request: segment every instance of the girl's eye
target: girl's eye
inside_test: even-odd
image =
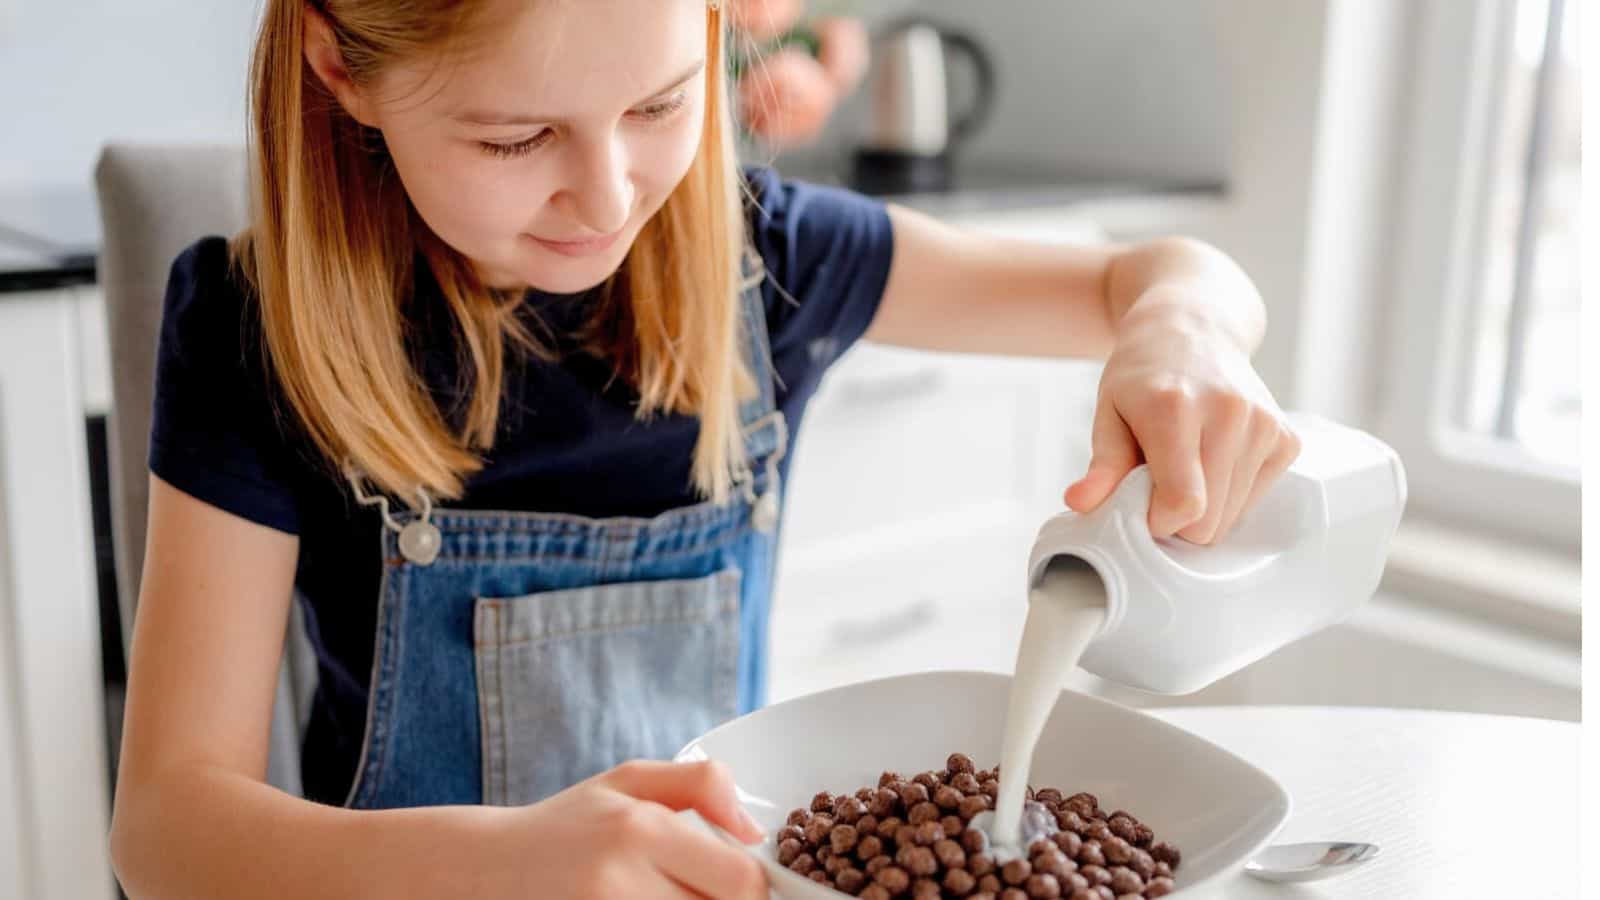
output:
[[[513,143],[478,142],[481,149],[492,157],[501,158],[509,158],[525,156],[547,143],[554,134],[547,128],[527,139]]]
[[[490,156],[498,158],[511,158],[525,156],[547,143],[554,135],[552,129],[546,128],[533,136],[524,140],[512,143],[503,143],[482,141],[478,142],[481,149]],[[686,92],[681,91],[665,99],[651,103],[630,113],[636,118],[648,122],[664,120],[686,107],[688,96]]]
[[[664,119],[682,109],[687,104],[687,93],[682,90],[670,97],[642,107],[635,112],[636,117],[648,121],[655,121]]]

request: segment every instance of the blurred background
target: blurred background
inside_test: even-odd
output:
[[[1412,494],[1379,597],[1344,624],[1304,640],[1193,697],[1152,697],[1082,679],[1079,686],[1130,704],[1352,704],[1464,710],[1579,719],[1579,258],[1580,4],[1565,0],[1053,0],[813,2],[811,13],[858,20],[872,64],[816,105],[815,128],[777,141],[763,135],[752,99],[744,153],[792,176],[856,187],[973,227],[1053,241],[1134,241],[1178,232],[1213,242],[1242,262],[1264,293],[1272,326],[1255,362],[1285,408],[1314,411],[1375,432],[1402,453]],[[107,306],[107,229],[141,229],[137,216],[104,226],[95,168],[105,144],[242,149],[246,61],[259,9],[253,1],[0,3],[0,897],[115,896],[103,847],[120,720],[131,573],[119,571],[118,524],[138,509],[144,445],[117,433],[117,397],[149,395],[127,353],[154,340],[134,314]],[[931,668],[1009,669],[1024,615],[1023,566],[1034,532],[1085,465],[1098,368],[1092,364],[945,356],[860,345],[828,376],[797,447],[773,626],[773,700],[870,677]],[[306,674],[287,662],[281,698],[291,733]],[[181,217],[197,198],[139,197],[144,216]],[[787,46],[826,57],[828,43],[788,32]],[[241,181],[208,201],[231,209],[243,201]]]

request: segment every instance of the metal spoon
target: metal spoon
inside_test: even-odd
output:
[[[1377,857],[1380,849],[1376,844],[1354,842],[1310,842],[1305,843],[1272,845],[1266,848],[1246,864],[1245,871],[1256,878],[1273,882],[1302,882],[1337,877]]]

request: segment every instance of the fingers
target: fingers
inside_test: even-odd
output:
[[[1301,442],[1298,436],[1286,426],[1278,423],[1274,449],[1258,472],[1244,505],[1245,510],[1253,507],[1264,493],[1283,475],[1298,457],[1301,450]]]
[[[633,896],[664,900],[705,900],[711,896],[677,880],[669,874],[646,863],[644,867],[644,872],[635,878],[631,879],[624,890],[602,895],[607,897],[618,896]]]
[[[1098,507],[1140,460],[1139,445],[1110,400],[1102,395],[1095,414],[1091,442],[1093,455],[1085,476],[1066,490],[1065,501],[1068,506],[1079,513],[1087,513]]]
[[[1256,486],[1264,474],[1270,475],[1261,490],[1268,488],[1275,476],[1262,470],[1278,450],[1279,434],[1287,432],[1273,415],[1257,412],[1251,418],[1246,430],[1246,440],[1234,464],[1233,476],[1226,502],[1216,529],[1207,539],[1206,543],[1215,543],[1225,538],[1232,530],[1256,494]]]
[[[1244,513],[1258,502],[1260,498],[1292,464],[1300,449],[1298,438],[1270,412],[1258,411],[1253,414],[1245,432],[1245,439],[1236,455],[1226,501],[1222,505],[1215,529],[1195,538],[1198,543],[1214,544],[1227,537]]]
[[[717,900],[753,900],[767,897],[767,881],[760,864],[753,856],[723,841],[657,802],[641,802],[633,805],[622,817],[617,838],[625,849],[649,860],[654,869],[672,884],[679,896],[713,898]]]
[[[1148,516],[1151,533],[1157,537],[1169,537],[1198,520],[1205,511],[1207,503],[1206,473],[1201,456],[1201,421],[1199,411],[1188,392],[1177,386],[1154,391],[1138,417],[1130,419],[1129,424],[1148,461],[1153,485],[1152,500]]]
[[[1214,404],[1201,435],[1200,460],[1204,472],[1206,501],[1204,510],[1196,520],[1178,532],[1178,536],[1191,542],[1204,544],[1212,542],[1218,532],[1227,511],[1238,462],[1249,451],[1248,438],[1249,407],[1242,398],[1229,398]],[[1245,478],[1254,474],[1252,470]]]
[[[1235,462],[1228,495],[1216,529],[1201,542],[1206,543],[1215,543],[1224,539],[1231,531],[1246,507],[1262,469],[1274,448],[1274,442],[1268,440],[1250,439]]]
[[[747,843],[759,842],[764,836],[762,829],[739,805],[732,776],[725,765],[717,761],[684,763],[636,760],[619,765],[601,777],[609,787],[635,798],[659,804],[671,810],[695,809],[707,820]]]
[[[680,817],[672,816],[674,827],[664,831],[658,843],[657,863],[662,873],[698,896],[723,900],[764,900],[768,895],[768,882],[760,863],[750,854],[720,840],[707,832],[699,830]]]
[[[1148,466],[1153,486],[1147,524],[1156,538],[1178,537],[1199,544],[1213,544],[1227,535],[1246,512],[1292,464],[1299,452],[1299,440],[1287,427],[1268,394],[1263,402],[1255,399],[1257,391],[1161,373],[1103,381],[1093,426],[1093,456],[1086,473],[1065,492],[1066,505],[1082,514],[1101,506],[1129,471],[1143,460]]]

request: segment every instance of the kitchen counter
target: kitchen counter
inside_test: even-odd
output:
[[[1216,202],[1225,196],[1225,187],[1212,184],[1167,184],[1127,181],[1090,180],[1078,182],[1025,181],[985,182],[944,192],[881,195],[880,199],[919,210],[937,217],[964,217],[978,215],[1067,210],[1077,211],[1088,205],[1163,202]]]
[[[0,260],[0,302],[4,301],[6,295],[55,289],[96,283],[97,277],[95,256],[78,254],[39,260]]]
[[[96,279],[96,255],[94,249],[65,246],[4,221],[0,221],[0,295],[43,290],[94,283]]]
[[[1161,206],[1194,207],[1216,206],[1227,197],[1227,184],[1215,181],[1190,181],[1154,176],[1057,170],[989,162],[956,165],[950,190],[907,194],[877,194],[878,198],[940,217],[963,218],[1069,211],[1080,214],[1085,207],[1125,206],[1153,210]],[[816,183],[850,187],[849,164],[845,157],[833,156],[779,160],[774,166],[786,176]]]
[[[40,186],[0,185],[0,300],[5,295],[95,283],[95,257],[100,239],[98,211],[90,185],[49,184]]]

